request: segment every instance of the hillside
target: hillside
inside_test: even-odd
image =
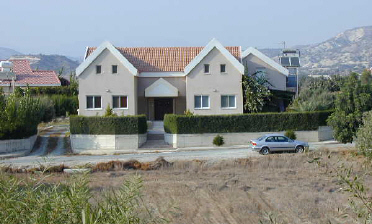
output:
[[[57,72],[57,75],[61,68],[63,68],[63,75],[68,76],[71,72],[75,71],[76,68],[79,64],[79,62],[71,60],[65,56],[59,55],[46,55],[40,54],[38,55],[19,55],[11,56],[10,59],[25,59],[29,60],[33,69],[46,70],[53,70]]]
[[[0,48],[0,60],[5,60],[9,58],[11,56],[16,55],[20,55],[23,54],[19,52],[9,48],[1,47]]]
[[[305,74],[346,74],[352,71],[361,72],[363,69],[372,67],[372,26],[366,26],[347,30],[341,33],[336,36],[325,41],[317,44],[299,46],[295,46],[292,48],[297,48],[301,50],[301,62],[302,66],[301,71]],[[280,49],[261,49],[261,51],[276,60],[279,53],[280,53]]]

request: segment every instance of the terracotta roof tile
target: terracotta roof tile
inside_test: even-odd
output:
[[[8,60],[12,62],[13,62],[13,71],[16,75],[16,81],[15,79],[16,86],[19,85],[27,85],[27,84],[35,86],[39,85],[43,86],[48,85],[61,85],[60,81],[58,77],[54,71],[36,70],[31,69],[29,61],[25,60],[19,60],[15,59],[13,60]],[[10,81],[5,81],[5,80],[0,83],[3,84],[10,84]]]
[[[122,54],[133,66],[137,68],[139,72],[182,72],[187,65],[197,56],[204,47],[126,47],[128,48],[120,47],[116,47]],[[233,47],[225,47],[234,57],[240,60],[240,47],[235,46]],[[95,47],[88,47],[86,58],[97,48]]]

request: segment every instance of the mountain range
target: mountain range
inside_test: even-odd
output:
[[[326,74],[346,74],[351,71],[360,72],[364,69],[372,67],[372,26],[366,26],[347,30],[321,43],[297,46],[293,46],[292,48],[299,49],[301,53],[301,74],[315,74],[319,75]],[[47,70],[54,70],[58,73],[63,68],[63,74],[66,75],[74,71],[80,62],[74,58],[60,55],[46,55],[42,54],[34,55],[26,55],[9,48],[0,47],[0,59],[7,59],[11,58],[28,59],[31,63],[31,67],[34,69]],[[263,52],[263,53],[277,61],[280,53],[282,49],[258,49]]]
[[[365,69],[372,67],[372,26],[366,26],[347,30],[323,42],[316,44],[296,46],[292,47],[300,50],[301,54],[301,74],[347,74],[352,71],[360,73]],[[280,53],[281,49],[259,49],[264,53],[278,62],[278,56]]]

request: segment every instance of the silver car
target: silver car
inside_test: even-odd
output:
[[[306,142],[295,140],[290,139],[287,137],[281,134],[267,134],[257,139],[253,140],[250,141],[252,149],[255,151],[257,151],[261,154],[266,155],[270,153],[270,152],[281,151],[293,151],[297,153],[302,153],[306,148],[306,151],[309,147],[309,144]]]

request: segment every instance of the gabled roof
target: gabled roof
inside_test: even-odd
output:
[[[151,85],[145,89],[145,97],[177,97],[178,95],[178,89],[162,78],[160,78]]]
[[[26,85],[33,86],[59,86],[61,85],[60,81],[58,77],[54,71],[38,70],[32,70],[30,66],[29,60],[12,59],[8,61],[11,61],[13,64],[13,71],[16,75],[15,86],[28,86]],[[12,83],[11,82],[10,80],[3,80],[0,82],[0,86],[8,86]]]
[[[234,57],[226,48],[222,46],[222,44],[215,39],[212,39],[207,45],[185,68],[185,73],[186,75],[191,72],[191,70],[196,67],[195,66],[199,64],[201,60],[205,57],[215,48],[219,50],[233,65],[242,75],[244,72],[244,67],[237,58]]]
[[[242,54],[242,58],[244,59],[246,57],[251,54],[254,55],[272,67],[284,75],[287,76],[289,75],[289,71],[285,68],[267,56],[253,47],[249,47],[249,48],[245,50]]]
[[[117,51],[131,63],[138,71],[140,73],[155,74],[161,72],[184,72],[186,67],[207,47],[116,47]],[[224,52],[226,55],[230,55],[238,61],[240,61],[241,57],[241,52],[240,47],[236,46],[232,47],[222,47],[222,45],[218,48],[225,48]],[[85,58],[87,59],[98,50],[98,48],[92,47],[87,47]]]
[[[89,49],[87,49],[87,51],[85,59],[76,69],[76,74],[77,78],[81,73],[83,73],[88,66],[106,49],[110,51],[129,71],[131,73],[135,76],[139,73],[138,72],[136,68],[127,60],[127,58],[122,55],[110,42],[107,41],[102,43],[99,47],[88,56],[87,57]]]

